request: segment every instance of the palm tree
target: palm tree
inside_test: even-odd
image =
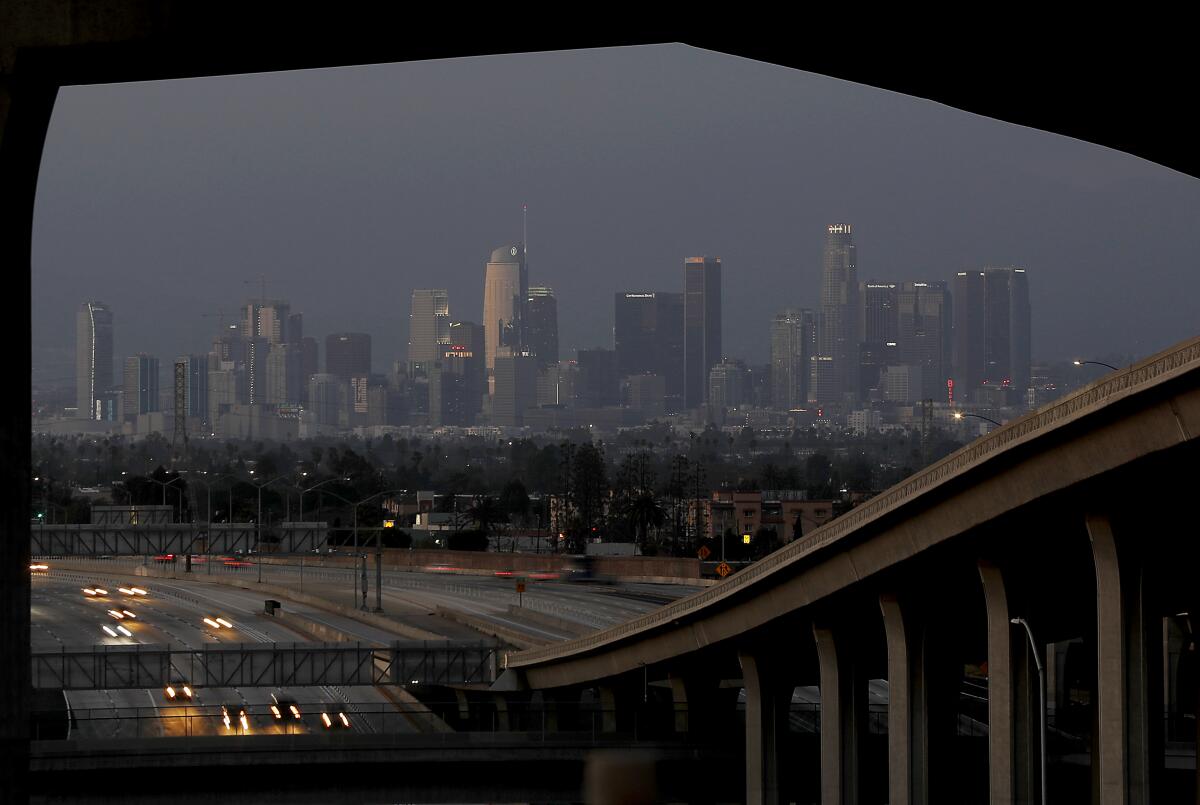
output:
[[[644,491],[632,501],[630,509],[630,518],[635,525],[639,539],[640,544],[645,545],[650,527],[661,528],[665,518],[664,512],[654,495]]]

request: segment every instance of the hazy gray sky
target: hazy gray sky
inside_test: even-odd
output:
[[[558,295],[563,359],[580,347],[611,346],[612,293],[624,290],[681,290],[683,258],[705,254],[724,258],[724,351],[757,362],[766,361],[768,317],[781,307],[817,303],[823,226],[842,220],[854,224],[861,280],[949,279],[962,268],[1017,264],[1030,271],[1035,360],[1121,352],[1143,356],[1197,333],[1200,181],[1120,152],[984,118],[914,98],[785,68],[676,45],[519,55],[163,82],[64,88],[48,134],[38,193],[33,246],[32,322],[36,381],[73,374],[74,311],[83,299],[100,299],[115,309],[117,356],[147,350],[166,362],[181,353],[207,351],[218,321],[200,313],[235,310],[266,274],[268,296],[288,299],[305,317],[306,335],[358,329],[372,333],[377,370],[404,356],[411,289],[446,287],[454,319],[480,321],[485,260],[494,247],[521,238],[521,204],[529,203],[530,284],[550,284]]]

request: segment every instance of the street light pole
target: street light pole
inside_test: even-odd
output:
[[[1027,635],[1037,670],[1039,683],[1039,700],[1040,716],[1039,720],[1040,732],[1041,805],[1047,805],[1047,785],[1046,766],[1047,762],[1046,729],[1047,714],[1045,676],[1038,646],[1034,638],[1030,625],[1024,618],[1017,617],[1011,619],[1011,623],[1022,625]]]
[[[1110,370],[1117,371],[1117,367],[1107,363],[1098,361],[1088,360],[1074,360],[1073,364],[1077,366],[1081,366],[1090,364],[1103,366],[1109,368]]]
[[[954,418],[960,420],[966,417],[978,418],[991,423],[999,427],[1003,427],[1002,423],[988,417],[977,414],[957,411],[953,414]]]

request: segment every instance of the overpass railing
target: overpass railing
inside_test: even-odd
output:
[[[486,643],[398,641],[386,646],[358,643],[215,644],[198,649],[142,644],[127,646],[101,646],[32,653],[32,680],[33,688],[75,690],[160,688],[181,682],[198,687],[276,687],[295,686],[488,683],[495,680],[497,646]]]

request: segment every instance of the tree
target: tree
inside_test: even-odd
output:
[[[530,498],[523,483],[518,478],[512,477],[502,490],[499,502],[500,509],[506,514],[508,518],[519,522],[524,521],[530,511]]]

